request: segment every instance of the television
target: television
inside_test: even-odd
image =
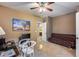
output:
[[[30,31],[30,20],[24,20],[13,18],[12,21],[12,29],[16,31],[19,31],[17,30],[22,31]]]

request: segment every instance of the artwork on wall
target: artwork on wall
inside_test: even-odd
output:
[[[12,21],[12,26],[13,30],[18,31],[18,30],[23,31],[30,31],[30,20],[24,20],[13,18]]]

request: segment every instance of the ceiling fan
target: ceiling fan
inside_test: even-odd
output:
[[[54,10],[48,7],[46,6],[48,6],[54,3],[55,2],[37,2],[35,3],[39,6],[30,8],[32,10],[39,8],[42,9],[42,12],[44,8],[45,9],[49,11],[53,11]]]

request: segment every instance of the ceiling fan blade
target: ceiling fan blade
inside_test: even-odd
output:
[[[53,9],[47,8],[46,7],[47,10],[52,11],[53,11]]]
[[[35,2],[38,4],[39,4],[39,2]]]
[[[31,9],[35,9],[39,7],[32,7],[34,8],[29,8]]]
[[[56,2],[48,2],[47,5],[49,5],[54,3]]]

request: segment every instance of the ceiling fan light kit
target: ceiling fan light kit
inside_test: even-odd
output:
[[[55,3],[53,2],[37,2],[34,4],[38,4],[38,7],[29,8],[31,9],[31,10],[39,8],[40,10],[38,11],[43,12],[41,11],[45,12],[47,10],[51,12],[52,11],[54,11],[52,9],[47,7],[48,6],[51,4]]]
[[[41,7],[40,6],[39,12],[45,12],[47,10],[45,8]]]

